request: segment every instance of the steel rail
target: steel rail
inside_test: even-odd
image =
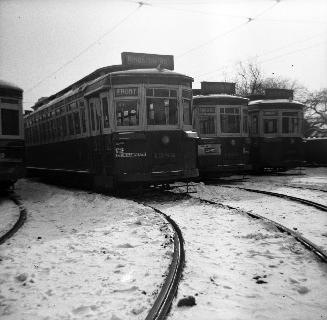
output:
[[[193,197],[193,198],[205,203],[208,203],[214,205],[218,205],[221,207],[233,210],[237,210],[242,212],[255,219],[259,219],[275,226],[279,231],[284,232],[291,235],[299,242],[315,254],[320,258],[322,262],[327,263],[327,252],[319,247],[309,240],[293,230],[281,224],[263,216],[255,213],[246,211],[239,208],[228,205],[214,201],[201,198],[197,197]]]
[[[213,205],[217,205],[223,208],[232,210],[236,210],[245,214],[252,218],[259,219],[275,226],[280,232],[284,232],[294,237],[296,241],[300,242],[304,246],[318,256],[322,262],[327,263],[327,252],[297,232],[275,221],[258,214],[251,212],[243,210],[239,208],[224,204],[216,201],[204,199],[199,197],[191,196],[187,197],[192,198],[204,203],[207,203]],[[176,194],[176,193],[165,191],[165,193]]]
[[[5,234],[0,237],[0,245],[2,244],[16,233],[23,225],[25,221],[27,216],[27,212],[25,208],[22,204],[21,201],[18,196],[14,193],[9,193],[8,195],[9,199],[13,201],[19,208],[19,217],[15,223]]]
[[[170,224],[174,230],[174,249],[172,261],[169,267],[169,271],[164,283],[156,299],[145,320],[162,320],[166,318],[169,312],[174,298],[177,292],[179,282],[181,278],[182,273],[185,261],[184,240],[180,229],[175,221],[169,216],[164,213],[158,209],[152,206],[134,199],[134,200],[141,204],[150,208],[164,217]]]
[[[243,187],[235,186],[229,186],[221,185],[224,187],[231,188],[235,188],[251,192],[264,194],[268,195],[282,198],[287,199],[314,207],[319,210],[327,212],[327,206],[326,206],[322,204],[318,203],[305,199],[292,196],[284,194],[268,191],[257,189]]]

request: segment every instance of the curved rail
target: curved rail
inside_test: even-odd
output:
[[[156,212],[164,216],[167,221],[171,224],[174,230],[174,249],[173,258],[171,263],[169,267],[169,271],[165,281],[159,293],[157,298],[154,303],[145,320],[161,320],[165,319],[169,312],[174,298],[177,292],[178,286],[182,273],[184,265],[185,259],[184,242],[181,230],[173,219],[158,209],[152,206],[139,202],[143,205],[149,207]]]
[[[9,195],[8,193],[9,198],[19,207],[19,213],[20,211],[19,217],[15,224],[13,225],[11,229],[6,232],[5,234],[0,237],[0,245],[2,244],[11,237],[21,228],[25,221],[27,216],[27,212],[23,205],[22,204],[18,196],[14,193],[10,193]]]
[[[317,209],[327,212],[327,206],[308,200],[301,198],[296,197],[284,194],[268,191],[257,189],[249,188],[234,186],[224,186],[222,187],[232,188],[236,188],[241,190],[245,190],[251,192],[259,193],[277,197],[288,199],[294,201],[305,204],[309,206],[315,207]]]

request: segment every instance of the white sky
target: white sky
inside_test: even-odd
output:
[[[100,67],[121,63],[120,52],[128,51],[175,55],[175,70],[193,77],[195,88],[200,86],[200,81],[217,81],[232,80],[237,62],[256,57],[266,75],[270,76],[275,75],[295,79],[312,91],[327,87],[327,0],[321,0],[147,0],[141,8],[135,0],[0,0],[0,78],[15,83],[24,89],[24,107],[29,108],[39,97],[51,95]],[[250,23],[248,18],[254,18]]]

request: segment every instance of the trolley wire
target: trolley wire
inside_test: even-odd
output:
[[[180,58],[188,54],[205,46],[215,41],[220,38],[224,37],[229,34],[242,27],[254,21],[259,17],[263,15],[267,12],[271,10],[277,5],[280,3],[280,0],[276,0],[274,4],[273,4],[256,15],[252,17],[246,17],[247,21],[244,22],[223,33],[219,34],[203,43],[200,44],[188,50],[183,53],[176,56],[176,58]]]
[[[30,88],[25,91],[25,93],[26,93],[32,90],[37,87],[41,84],[46,80],[50,78],[56,74],[67,66],[72,63],[98,43],[102,39],[110,34],[114,31],[127,20],[133,15],[144,5],[146,5],[147,4],[141,1],[140,2],[136,2],[138,3],[138,7],[128,14],[122,19],[107,31],[104,33],[94,41],[76,55],[50,74],[42,79]]]

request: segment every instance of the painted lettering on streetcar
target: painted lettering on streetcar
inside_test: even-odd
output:
[[[129,87],[127,88],[115,88],[115,97],[130,96],[138,96],[138,88],[136,87]]]
[[[115,148],[115,157],[118,158],[133,158],[142,157],[146,157],[146,152],[125,152],[124,148]]]
[[[174,159],[176,158],[176,154],[174,153],[154,153],[154,158],[157,159]]]

